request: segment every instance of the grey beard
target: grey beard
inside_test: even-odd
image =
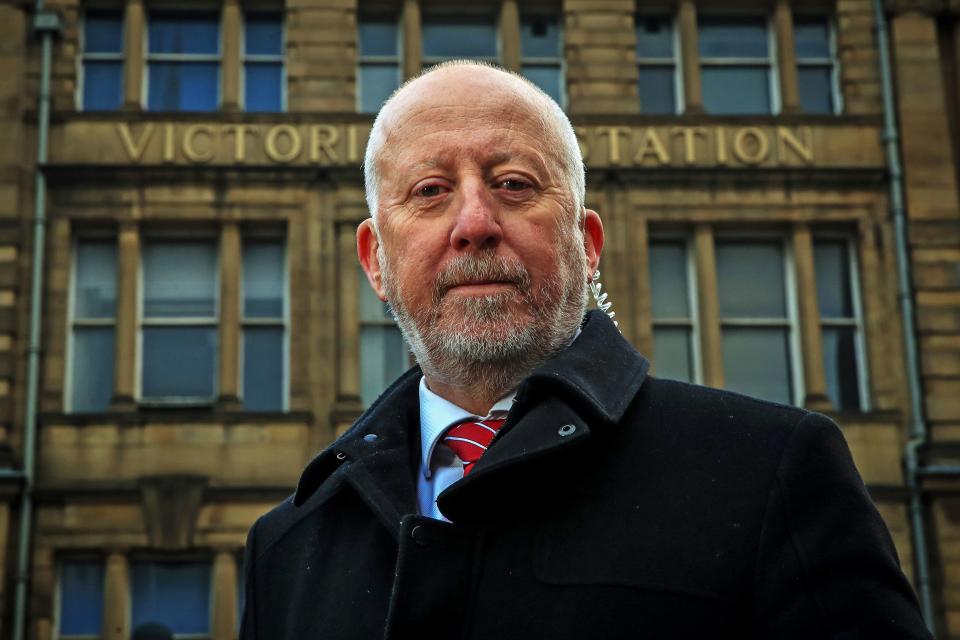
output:
[[[561,261],[556,271],[536,289],[532,288],[529,273],[522,263],[489,252],[473,256],[461,256],[451,261],[432,285],[431,306],[411,312],[404,304],[404,292],[395,282],[381,246],[379,258],[389,305],[409,347],[427,376],[450,386],[472,389],[489,397],[499,397],[515,387],[538,366],[568,345],[580,324],[586,305],[586,264],[578,251],[560,251]],[[486,296],[454,299],[444,296],[452,285],[481,279],[512,282],[518,291],[504,291]],[[531,318],[519,318],[509,307],[519,294]]]

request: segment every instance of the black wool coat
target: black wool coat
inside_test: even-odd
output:
[[[839,429],[824,416],[731,393],[647,376],[648,365],[602,313],[592,312],[573,345],[523,381],[507,423],[470,475],[445,490],[437,504],[453,525],[416,514],[415,477],[419,464],[418,369],[407,372],[342,436],[308,465],[293,496],[257,521],[249,533],[246,555],[245,609],[240,640],[367,639],[638,639],[930,639],[886,528],[866,492]]]

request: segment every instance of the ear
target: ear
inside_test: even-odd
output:
[[[368,218],[357,227],[357,247],[358,257],[362,268],[371,286],[381,301],[386,301],[382,280],[382,273],[378,258],[379,238],[373,219]]]
[[[588,281],[591,279],[598,267],[604,243],[604,232],[602,222],[599,215],[596,211],[586,208],[584,216],[584,247],[589,269],[588,276]]]

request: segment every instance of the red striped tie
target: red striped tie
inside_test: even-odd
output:
[[[480,421],[468,421],[454,426],[444,435],[444,443],[449,446],[463,463],[464,476],[468,474],[476,462],[487,449],[497,432],[504,423],[506,419],[491,419]]]

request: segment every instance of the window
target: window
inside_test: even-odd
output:
[[[215,12],[167,11],[150,11],[149,16],[147,62],[148,66],[147,99],[148,109],[155,111],[213,111],[219,107],[220,68],[220,33],[219,14]]]
[[[814,237],[814,258],[818,304],[821,320],[824,365],[828,396],[836,409],[856,411],[865,410],[868,396],[865,371],[865,355],[856,271],[852,240],[842,237]]]
[[[397,16],[392,14],[360,14],[358,30],[359,49],[358,108],[363,113],[375,113],[400,83],[400,75],[399,33]]]
[[[183,404],[191,402],[208,403],[215,397],[218,346],[217,341],[218,306],[217,245],[213,240],[147,239],[143,246],[142,257],[143,263],[141,328],[142,356],[141,397],[148,402]]]
[[[826,16],[806,15],[801,14],[794,17],[794,32],[801,108],[807,113],[828,114],[840,112],[837,87],[835,42],[830,20]]]
[[[564,105],[563,70],[563,55],[558,16],[554,13],[549,14],[526,14],[521,17],[521,53],[522,57],[521,68],[522,74],[554,99],[560,105]]]
[[[638,68],[638,89],[642,113],[661,114],[670,114],[679,113],[681,109],[681,85],[678,74],[677,54],[678,46],[673,19],[665,15],[651,15],[637,14],[636,19],[636,56]]]
[[[115,326],[117,291],[117,252],[115,239],[80,238],[74,245],[73,279],[70,306],[71,318],[70,367],[68,371],[68,408],[75,412],[88,412],[105,411],[110,404],[113,386]]]
[[[243,392],[243,406],[246,411],[283,411],[285,407],[287,370],[286,361],[286,318],[287,314],[286,285],[286,264],[283,241],[279,239],[261,238],[247,238],[243,245],[243,346],[242,350]]]
[[[81,561],[62,561],[59,566],[58,615],[58,637],[62,640],[93,640],[100,637],[103,613],[104,565],[98,560]]]
[[[485,60],[493,62],[497,61],[497,35],[494,15],[490,13],[438,13],[430,12],[424,14],[422,24],[422,62],[425,69],[446,60],[464,58]]]
[[[649,250],[653,328],[653,358],[658,376],[692,382],[699,382],[701,378],[697,348],[695,286],[688,242],[684,239],[656,239],[650,242]]]
[[[90,9],[85,12],[82,31],[81,84],[81,105],[83,110],[116,110],[123,104],[123,13],[119,10]]]
[[[410,366],[408,351],[400,331],[392,317],[386,304],[379,299],[367,282],[365,274],[360,270],[360,352],[361,398],[364,406],[370,406],[383,390]]]
[[[206,638],[210,630],[210,602],[211,580],[209,563],[197,562],[134,562],[131,567],[131,624],[134,631],[140,626],[152,623],[161,624],[173,631],[175,638]]]
[[[709,114],[769,114],[776,111],[772,55],[772,41],[765,17],[737,16],[702,16],[699,21],[699,50],[701,61],[701,77],[704,108]]]
[[[245,13],[244,26],[243,63],[244,75],[244,107],[247,112],[279,112],[284,110],[284,63],[283,20],[281,12],[265,12],[251,11]]]
[[[787,404],[800,402],[799,376],[794,369],[798,364],[795,343],[795,312],[788,279],[786,247],[780,239],[720,239],[716,243],[716,264],[722,335],[722,353],[726,388],[750,395]]]

